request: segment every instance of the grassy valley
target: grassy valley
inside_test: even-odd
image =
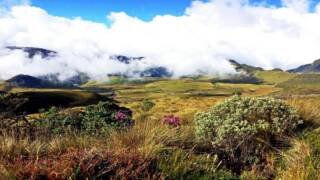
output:
[[[32,93],[57,100],[57,96],[70,97],[73,101],[70,106],[56,105],[58,109],[47,108],[36,117],[29,116],[30,125],[35,133],[28,133],[24,131],[13,132],[9,129],[2,129],[0,145],[0,176],[8,178],[27,178],[36,179],[42,177],[53,179],[63,179],[67,178],[76,179],[85,177],[91,179],[109,178],[122,179],[294,179],[320,179],[319,172],[319,157],[320,97],[317,89],[320,78],[318,75],[301,75],[277,71],[260,71],[253,73],[256,77],[262,80],[262,84],[216,83],[213,77],[171,79],[155,78],[137,81],[132,81],[128,79],[118,79],[114,77],[112,81],[86,83],[79,90],[52,89],[12,88],[9,94]],[[266,145],[257,141],[258,145],[265,148],[259,156],[249,153],[250,147],[243,145],[249,155],[241,154],[242,160],[231,159],[230,153],[215,149],[208,141],[200,140],[197,133],[199,126],[195,118],[196,114],[208,111],[229,99],[233,99],[235,96],[244,98],[273,97],[286,103],[291,108],[296,109],[299,118],[305,122],[292,132],[275,137],[278,140],[272,140],[273,144]],[[110,113],[116,118],[122,117],[135,124],[127,123],[124,127],[118,120],[107,120],[115,123],[107,125],[101,122],[101,118],[108,118]],[[114,95],[104,95],[103,90],[109,91],[113,89]],[[108,101],[107,105],[95,105],[99,101]],[[25,122],[16,120],[20,124],[13,127],[22,127]],[[99,89],[101,93],[89,92],[93,89]],[[6,116],[7,119],[15,119],[19,116]],[[255,161],[244,162],[254,157],[259,159]],[[256,137],[265,138],[266,136],[261,136],[257,134]],[[25,134],[20,137],[19,133]],[[256,141],[254,136],[252,140]]]
[[[318,49],[320,45],[320,0],[189,0],[179,1],[147,0],[143,1],[109,0],[72,1],[64,0],[0,0],[0,180],[320,180],[320,53]]]

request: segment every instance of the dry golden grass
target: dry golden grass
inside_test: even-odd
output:
[[[36,158],[44,155],[51,154],[60,154],[71,148],[78,149],[83,149],[98,148],[103,149],[107,148],[104,139],[101,139],[88,136],[78,136],[70,134],[71,135],[66,135],[48,139],[50,138],[43,137],[32,140],[27,137],[22,137],[18,138],[13,135],[4,134],[0,136],[0,160],[12,160],[16,157],[23,156],[29,158]]]
[[[317,97],[295,97],[287,99],[287,102],[293,107],[298,110],[298,111],[300,115],[306,123],[313,124],[317,126],[319,126],[320,124],[320,96],[315,96]]]
[[[286,167],[284,170],[280,170],[278,179],[281,180],[320,180],[320,176],[319,169],[317,169],[314,165],[312,161],[313,157],[312,158],[311,148],[308,144],[300,140],[294,140],[293,143],[293,147],[289,150],[283,154],[284,159]]]
[[[131,150],[129,151],[139,152],[146,157],[150,157],[155,155],[158,151],[164,148],[164,143],[169,139],[167,139],[170,135],[171,132],[162,126],[161,125],[155,126],[154,122],[137,122],[137,124],[131,129],[126,132],[120,133],[122,132],[114,132],[108,141],[110,142],[109,147],[116,151]]]
[[[182,126],[178,128],[170,127],[159,122],[159,120],[146,118],[146,119],[137,122],[134,127],[123,132],[116,131],[111,133],[111,134],[107,139],[103,138],[93,138],[87,136],[81,137],[72,135],[53,138],[40,140],[42,139],[31,140],[27,138],[16,138],[9,135],[0,136],[0,174],[13,178],[15,175],[8,173],[14,170],[9,162],[15,162],[15,158],[22,157],[31,161],[36,166],[35,162],[44,160],[49,157],[63,155],[71,151],[76,152],[83,152],[92,156],[96,154],[99,155],[109,152],[116,156],[118,155],[122,156],[123,153],[135,154],[147,160],[157,158],[160,152],[172,147],[181,144],[194,141],[194,135],[191,126]],[[6,162],[3,165],[1,162]]]
[[[104,139],[93,138],[86,136],[85,137],[69,135],[58,137],[50,139],[45,137],[31,140],[27,137],[23,137],[19,138],[9,135],[4,134],[0,136],[0,177],[6,177],[6,179],[16,179],[18,171],[14,168],[21,168],[20,171],[23,170],[22,164],[20,163],[28,163],[29,166],[38,166],[36,162],[41,161],[48,163],[48,165],[57,163],[61,160],[55,159],[58,162],[46,162],[49,157],[58,157],[61,155],[79,152],[97,152],[106,151],[108,146],[105,143]],[[68,168],[70,173],[71,171],[73,167],[64,167]],[[36,169],[30,169],[30,171],[36,171]],[[44,169],[50,167],[40,167]],[[83,158],[82,156],[77,158]],[[67,161],[62,159],[61,161]]]
[[[135,152],[139,152],[143,157],[148,158],[155,157],[161,151],[165,149],[169,146],[174,145],[178,146],[179,144],[186,143],[189,141],[194,141],[194,135],[193,131],[192,126],[182,126],[178,128],[170,127],[161,123],[162,122],[158,119],[147,118],[136,122],[136,125],[131,129],[125,132],[116,132],[112,133],[107,143],[110,149],[114,151],[124,151],[129,150]]]
[[[280,90],[280,89],[270,85],[232,84],[227,84],[221,83],[215,84],[211,84],[210,79],[203,79],[198,82],[188,79],[181,80],[166,80],[144,84],[128,85],[102,85],[106,88],[113,88],[117,91],[115,99],[119,101],[121,106],[130,108],[136,121],[135,126],[123,132],[112,132],[110,136],[106,138],[82,137],[71,135],[49,139],[41,139],[31,140],[27,138],[17,139],[8,135],[0,136],[0,176],[9,177],[14,177],[11,173],[12,168],[8,168],[7,163],[17,157],[22,156],[34,159],[38,159],[50,154],[58,155],[63,154],[69,150],[76,151],[90,152],[92,154],[101,154],[105,152],[111,152],[115,154],[120,154],[127,153],[141,156],[145,159],[152,159],[159,158],[161,152],[174,149],[172,164],[168,164],[167,170],[186,172],[182,168],[188,168],[194,165],[194,159],[198,158],[198,154],[194,153],[194,148],[200,144],[195,138],[193,118],[195,113],[206,110],[211,107],[229,97],[230,96],[199,96],[191,94],[194,92],[208,92],[214,94],[225,93],[227,94],[236,89],[242,90],[244,96],[262,96],[271,94]],[[285,168],[278,170],[278,179],[293,179],[302,180],[310,178],[319,179],[319,176],[314,175],[317,171],[309,159],[312,159],[312,147],[303,141],[295,140],[291,149],[283,153]],[[288,103],[297,109],[304,120],[320,125],[320,97],[292,97],[287,99]],[[163,116],[171,114],[182,118],[182,125],[177,128],[167,126],[162,123]],[[156,104],[150,111],[143,111],[141,108],[141,100],[149,99]],[[274,170],[278,169],[275,155],[270,155],[268,162],[268,169]],[[215,170],[214,162],[209,162],[206,168]],[[213,155],[204,153],[199,157],[206,159],[206,155],[214,160]],[[252,177],[258,174],[254,169],[248,174],[252,173]],[[185,160],[178,160],[182,156],[186,156]],[[88,94],[82,94],[85,99]],[[77,91],[69,93],[82,93]]]

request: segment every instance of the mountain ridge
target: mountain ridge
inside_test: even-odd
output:
[[[38,55],[45,59],[49,59],[58,56],[59,52],[47,49],[35,47],[19,46],[7,46],[6,48],[12,51],[20,50],[27,53],[28,58],[33,58]],[[53,84],[65,84],[80,85],[89,81],[90,79],[86,73],[80,72],[78,74],[63,81],[60,81],[57,74],[50,74],[39,77],[35,77],[47,82],[51,82]],[[141,77],[171,77],[172,73],[168,71],[167,67],[158,66],[160,67],[151,67],[141,71],[134,71],[133,73]],[[240,63],[233,59],[228,59],[228,62],[234,67],[237,72],[242,72],[248,75],[254,75],[255,72],[261,71],[265,71],[263,68],[242,63]],[[303,65],[293,69],[287,70],[287,72],[294,73],[320,73],[320,58],[312,63]],[[109,60],[116,61],[127,65],[133,62],[138,61],[145,59],[143,56],[133,57],[122,55],[110,55]],[[278,71],[283,70],[276,68],[273,70]],[[115,74],[121,76],[126,76],[121,74]]]
[[[57,56],[58,52],[55,51],[42,48],[35,47],[31,47],[15,46],[6,46],[6,49],[13,51],[15,51],[19,50],[25,52],[28,56],[28,58],[33,58],[37,55],[39,55],[44,59]]]
[[[74,86],[73,85],[68,83],[54,82],[42,79],[37,77],[31,76],[29,75],[19,74],[5,81],[4,84],[10,87],[14,87],[33,88],[74,88]]]
[[[295,73],[320,73],[320,59],[316,60],[312,63],[307,64],[299,66],[299,67],[292,69],[288,70],[288,72]]]

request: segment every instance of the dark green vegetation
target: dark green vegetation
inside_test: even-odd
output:
[[[311,74],[297,74],[280,71],[263,71],[259,68],[247,67],[250,72],[246,77],[257,79],[259,83],[248,81],[235,83],[232,77],[223,82],[218,82],[212,77],[204,77],[173,79],[146,78],[137,81],[117,76],[112,77],[112,81],[100,82],[88,82],[79,89],[35,89],[14,87],[7,93],[0,92],[0,105],[2,117],[0,123],[2,129],[0,137],[0,177],[7,179],[126,179],[288,179],[306,180],[320,179],[320,157],[319,153],[320,135],[320,97],[317,91],[319,76]],[[175,127],[163,122],[164,117],[177,117],[179,122]],[[110,88],[114,91],[114,100],[104,94],[112,95]],[[20,103],[26,104],[15,110]],[[7,90],[4,85],[1,90]]]
[[[72,83],[66,83],[55,81],[51,81],[34,77],[33,76],[25,75],[18,75],[4,82],[9,87],[13,87],[32,88],[72,88],[74,87]]]
[[[264,82],[258,78],[254,76],[245,74],[246,75],[234,75],[227,78],[222,78],[216,79],[212,82],[217,83],[224,83],[241,84],[261,84]]]
[[[0,108],[1,112],[9,112],[16,115],[20,115],[24,113],[30,114],[33,113],[38,113],[40,109],[48,109],[53,106],[63,108],[67,108],[79,106],[84,106],[97,103],[100,101],[106,100],[109,98],[94,93],[82,91],[58,91],[51,90],[47,91],[43,91],[35,92],[29,91],[13,93],[3,94],[1,95]]]
[[[72,133],[79,135],[102,136],[107,136],[111,130],[121,130],[133,126],[132,113],[129,109],[120,107],[112,102],[101,102],[96,105],[91,105],[86,107],[83,111],[61,112],[55,107],[50,108],[48,111],[42,114],[36,118],[32,118],[27,125],[27,130],[31,130],[38,136],[45,134],[48,136],[60,136],[65,134]]]

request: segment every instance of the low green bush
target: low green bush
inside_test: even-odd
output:
[[[91,105],[86,107],[84,112],[75,112],[71,113],[59,112],[58,108],[52,107],[48,111],[43,113],[38,120],[33,121],[34,125],[35,125],[37,130],[41,132],[49,133],[53,135],[60,135],[67,132],[71,132],[89,135],[100,136],[104,136],[108,134],[112,128],[114,130],[119,130],[127,128],[133,125],[134,121],[132,119],[131,111],[125,108],[122,108],[111,102],[101,102],[96,105]]]
[[[133,121],[131,118],[131,112],[130,112],[126,109],[122,109],[120,108],[116,105],[112,103],[108,102],[100,102],[99,104],[95,105],[87,106],[85,112],[80,116],[82,116],[81,125],[81,130],[86,133],[89,134],[95,135],[100,134],[104,135],[108,134],[109,130],[112,129],[123,129],[129,127],[133,125]]]
[[[140,105],[141,109],[144,111],[150,111],[155,105],[155,103],[150,100],[146,99],[142,101]]]
[[[69,128],[69,130],[73,130],[75,129],[76,119],[72,117],[68,114],[60,113],[59,111],[56,107],[52,107],[47,111],[41,114],[39,119],[34,121],[34,125],[36,126],[38,131],[42,131],[44,133],[49,133],[53,135],[59,135],[65,133]]]
[[[232,95],[241,96],[242,95],[242,91],[239,89],[237,89],[233,91],[232,94]]]
[[[296,110],[290,107],[283,101],[267,97],[259,97],[255,98],[235,96],[230,99],[212,108],[207,112],[199,113],[195,115],[196,133],[199,138],[205,141],[210,141],[214,149],[219,152],[222,157],[226,160],[228,164],[237,170],[240,170],[245,167],[248,166],[261,163],[264,157],[264,153],[274,148],[274,146],[279,145],[277,138],[291,135],[293,131],[301,121],[300,120]]]
[[[5,98],[5,94],[0,94],[0,101],[1,101]]]

